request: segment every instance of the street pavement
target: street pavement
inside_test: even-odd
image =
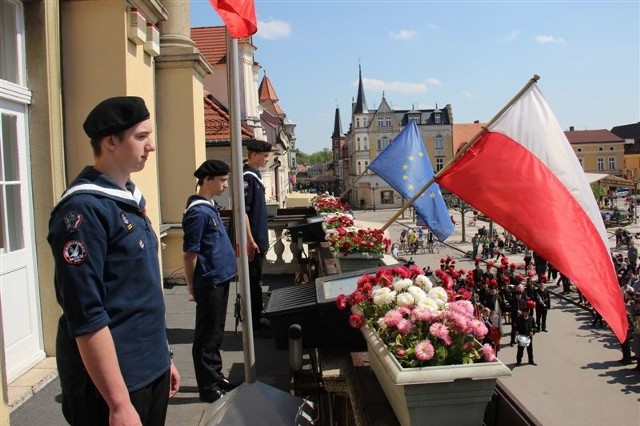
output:
[[[509,335],[504,336],[498,357],[514,371],[512,376],[501,381],[543,425],[574,426],[591,425],[640,426],[640,374],[629,366],[623,366],[617,362],[621,357],[619,345],[608,328],[591,328],[591,314],[585,306],[578,303],[577,294],[561,295],[552,284],[552,307],[547,320],[549,332],[537,334],[534,338],[534,354],[537,367],[526,364],[515,367],[516,347],[509,347]],[[191,346],[195,308],[194,303],[189,301],[185,286],[176,284],[165,287],[169,339],[175,354],[174,360],[182,376],[181,392],[170,402],[166,425],[197,425],[209,404],[199,402],[191,358]],[[60,409],[60,386],[57,378],[43,388],[11,414],[11,426],[66,425]],[[276,349],[273,339],[255,339],[255,368],[257,380],[286,392],[290,389],[288,352]],[[477,227],[466,227],[466,241],[462,242],[462,221],[458,213],[452,212],[457,222],[455,233],[447,240],[448,247],[436,254],[417,254],[412,257],[419,267],[439,268],[439,259],[449,255],[456,259],[458,268],[472,269],[473,263],[462,255],[471,249],[470,241]],[[244,381],[244,359],[241,325],[236,335],[233,313],[234,290],[233,286],[227,313],[226,333],[223,345],[224,373],[235,381]],[[394,214],[394,210],[356,211],[356,220],[382,225]],[[407,212],[405,219],[400,218],[389,227],[389,235],[397,243],[402,227],[414,225]],[[278,277],[269,277],[265,282],[265,291],[292,284]],[[522,255],[507,255],[511,261],[522,264]],[[632,232],[640,232],[640,227],[636,223],[626,228]],[[488,223],[478,221],[478,227],[484,225],[489,228]]]

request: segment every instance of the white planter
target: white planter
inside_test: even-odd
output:
[[[511,375],[511,370],[499,361],[484,363],[415,368],[403,368],[389,351],[375,331],[366,326],[361,330],[367,342],[370,365],[380,384],[401,425],[482,425],[485,409],[491,398],[498,377]]]
[[[374,268],[380,266],[382,262],[380,262],[384,255],[380,253],[350,253],[348,254],[336,253],[334,257],[338,266],[340,273],[345,273],[360,270]]]

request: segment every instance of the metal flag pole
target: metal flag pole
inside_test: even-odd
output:
[[[385,223],[381,229],[384,231],[409,207],[414,203],[416,199],[420,197],[435,181],[437,177],[445,171],[463,155],[477,140],[480,136],[486,132],[488,128],[529,89],[530,86],[534,84],[540,79],[539,75],[535,74],[524,86],[484,127],[469,141],[463,144],[450,161],[437,173],[405,204]]]
[[[245,382],[252,383],[256,381],[255,357],[252,316],[250,305],[250,294],[248,260],[246,249],[247,234],[246,225],[243,174],[241,126],[240,115],[240,99],[238,59],[238,41],[227,34],[227,50],[229,54],[227,59],[230,125],[231,141],[233,200],[234,209],[233,218],[235,225],[236,254],[238,261],[238,277],[240,294],[243,301],[242,305],[243,329],[242,335],[243,343]]]
[[[366,166],[364,171],[359,175],[355,178],[355,179],[343,192],[338,198],[340,200],[348,194],[353,188],[358,181],[366,174],[369,169],[369,166]]]

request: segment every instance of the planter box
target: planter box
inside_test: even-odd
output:
[[[484,363],[415,368],[403,368],[387,348],[374,330],[364,327],[362,332],[367,343],[370,364],[401,425],[482,425],[485,409],[492,396],[498,377],[511,376],[511,370],[499,361]]]
[[[384,255],[380,253],[350,253],[348,254],[336,253],[334,257],[340,273],[346,273],[366,269],[375,268],[381,265],[381,260]]]

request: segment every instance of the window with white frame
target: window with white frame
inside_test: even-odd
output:
[[[368,140],[366,136],[363,139],[363,150],[368,150]]]
[[[390,116],[386,116],[388,117],[385,117],[385,125],[389,127],[392,125],[392,121]]]
[[[609,170],[615,170],[616,168],[616,158],[614,157],[610,157],[609,156],[608,161]]]
[[[441,135],[437,135],[435,138],[435,148],[438,149],[442,149],[443,147],[443,139]]]
[[[382,117],[378,117],[377,120],[377,126],[382,127],[384,124],[384,118]]]
[[[598,157],[597,160],[597,170],[599,171],[603,171],[604,169],[604,158],[602,157]]]
[[[380,191],[381,199],[381,204],[393,204],[394,202],[394,192],[391,190],[382,190]]]
[[[380,139],[378,139],[378,151],[381,151],[385,149],[388,145],[388,138],[385,136],[384,136]]]
[[[362,166],[361,161],[358,161],[357,164],[357,173],[359,176],[362,172]]]
[[[434,123],[437,124],[441,124],[441,114],[437,113],[438,114],[434,114]]]
[[[444,157],[436,157],[435,160],[435,166],[436,164],[435,172],[439,172],[444,166]]]

